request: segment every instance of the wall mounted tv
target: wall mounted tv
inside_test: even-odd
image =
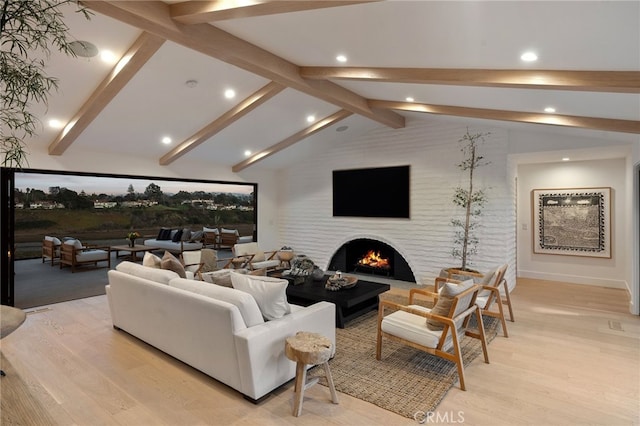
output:
[[[403,166],[341,170],[333,170],[333,216],[395,218],[410,218],[410,165]]]

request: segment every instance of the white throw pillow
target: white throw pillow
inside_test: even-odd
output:
[[[291,313],[291,307],[288,302],[286,296],[287,280],[268,277],[238,274],[231,272],[231,279],[234,288],[248,293],[254,297],[263,316],[267,320],[273,320],[281,318],[285,315]]]
[[[161,268],[161,258],[158,256],[150,252],[145,252],[142,262],[142,265],[148,267],[159,269]]]
[[[206,233],[212,233],[219,234],[219,232],[218,228],[213,228],[203,227],[203,232]]]

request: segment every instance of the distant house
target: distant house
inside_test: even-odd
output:
[[[96,201],[92,204],[94,204],[94,209],[100,209],[113,208],[117,206],[117,202],[104,202]]]

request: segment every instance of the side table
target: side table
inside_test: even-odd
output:
[[[304,391],[318,382],[318,378],[315,378],[306,383],[307,365],[317,365],[322,364],[324,369],[327,382],[330,390],[332,402],[338,405],[338,399],[329,367],[328,361],[332,352],[332,342],[326,337],[321,334],[301,331],[292,336],[287,338],[285,344],[285,353],[288,358],[296,363],[296,374],[294,392],[294,406],[293,415],[297,417],[301,414],[304,394]]]
[[[10,334],[23,324],[26,318],[25,312],[20,309],[13,307],[4,305],[0,305],[0,339],[5,337]],[[0,376],[5,376],[4,371],[0,370]]]

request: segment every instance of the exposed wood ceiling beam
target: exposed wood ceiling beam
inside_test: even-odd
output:
[[[325,67],[300,67],[300,75],[306,79],[323,80],[330,79],[406,83],[473,86],[562,90],[626,93],[640,93],[640,71],[579,71],[557,70],[504,70],[470,69],[398,68]]]
[[[379,1],[381,0],[370,0],[354,1],[344,0],[338,1],[334,0],[326,1],[317,0],[313,1],[306,0],[300,1],[276,0],[253,1],[249,4],[226,0],[219,0],[215,1],[188,1],[172,4],[170,8],[172,18],[184,24],[194,24],[241,18],[261,16],[324,8]]]
[[[149,33],[143,32],[92,94],[49,146],[48,151],[50,155],[61,155],[91,123],[108,104],[126,85],[163,44],[165,39]]]
[[[352,115],[351,111],[341,110],[333,114],[296,133],[256,154],[245,160],[232,166],[232,172],[238,172],[274,154],[304,139],[309,136]]]
[[[161,165],[167,165],[179,158],[201,144],[214,135],[226,127],[230,125],[282,91],[285,87],[277,83],[271,82],[254,93],[239,103],[233,108],[225,113],[178,145],[168,153],[161,157],[159,163]]]
[[[367,100],[359,95],[329,81],[307,81],[300,76],[298,66],[259,47],[208,24],[183,25],[171,18],[169,5],[158,1],[105,1],[89,0],[82,3],[95,11],[150,32],[194,50],[236,66],[263,77],[325,101],[393,128],[404,128],[404,117],[390,110],[372,110],[369,106]]]
[[[455,116],[483,119],[552,125],[608,131],[631,133],[640,133],[640,121],[562,115],[533,113],[488,109],[424,104],[378,100],[369,100],[371,108],[386,108],[407,111]]]

